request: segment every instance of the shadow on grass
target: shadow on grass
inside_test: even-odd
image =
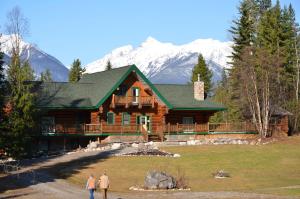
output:
[[[81,170],[87,168],[91,164],[98,162],[104,161],[119,151],[119,149],[107,151],[99,152],[88,152],[76,153],[63,157],[59,156],[47,158],[38,159],[31,161],[27,160],[20,164],[27,166],[25,167],[36,165],[34,164],[50,161],[58,161],[55,163],[39,167],[35,169],[31,170],[22,171],[18,173],[13,174],[0,177],[0,194],[8,190],[14,190],[29,187],[29,186],[41,183],[53,182],[57,179],[65,179],[77,173]],[[69,168],[68,172],[63,173],[63,175],[56,175],[60,170]],[[64,160],[60,160],[60,158],[64,158]],[[83,157],[77,157],[81,155]],[[54,159],[57,158],[57,160]]]

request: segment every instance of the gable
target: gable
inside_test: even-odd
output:
[[[65,108],[92,109],[96,109],[100,107],[113,93],[126,79],[132,72],[136,73],[153,91],[163,103],[165,103],[170,109],[171,107],[167,101],[158,91],[153,85],[141,72],[135,65],[131,65],[110,70],[91,74],[84,74],[82,78],[79,82],[75,83],[44,83],[41,87],[40,91],[39,99],[42,99],[39,104],[41,107],[57,109],[58,108],[64,109]]]

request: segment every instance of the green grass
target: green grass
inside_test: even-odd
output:
[[[263,193],[268,193],[282,195],[300,195],[300,137],[290,137],[286,140],[272,144],[258,146],[244,145],[193,146],[175,147],[167,147],[163,149],[169,152],[182,154],[180,158],[152,157],[114,157],[104,160],[95,160],[95,163],[90,165],[67,178],[71,182],[83,186],[89,174],[92,173],[98,177],[106,169],[111,181],[111,190],[121,192],[128,191],[128,188],[133,185],[143,185],[143,181],[147,171],[152,170],[162,170],[167,172],[176,176],[178,169],[184,172],[187,178],[192,191],[237,191]],[[223,179],[214,179],[211,174],[221,169],[230,173],[231,178]],[[68,168],[60,170],[61,173],[68,172]],[[282,188],[297,185],[299,187],[289,188]]]

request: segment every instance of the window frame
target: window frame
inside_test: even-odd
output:
[[[194,121],[194,117],[190,116],[184,116],[186,117],[182,117],[182,124],[185,124],[190,125],[196,123]],[[192,123],[184,123],[184,119],[188,119],[186,118],[192,119]]]
[[[107,120],[106,121],[107,125],[114,125],[115,123],[115,113],[113,112],[107,112]],[[109,122],[109,115],[112,115],[112,123]]]
[[[124,126],[130,125],[131,119],[131,115],[127,112],[122,112],[122,125],[126,125]],[[128,116],[128,124],[125,124],[124,121],[124,117],[127,116]]]

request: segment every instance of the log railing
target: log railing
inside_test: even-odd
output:
[[[114,95],[113,93],[111,105],[114,109],[115,106],[124,106],[128,108],[130,106],[134,106],[138,105],[141,109],[142,106],[150,106],[154,107],[155,101],[155,100],[154,96],[140,96],[136,97],[132,96],[122,96]]]
[[[170,124],[170,123],[162,125],[152,125],[151,133],[159,135],[163,140],[163,134],[174,133],[189,133],[212,132],[256,132],[254,124],[245,122],[239,123],[210,123],[196,124],[198,123],[190,124]],[[142,126],[138,124],[132,125],[110,125],[104,124],[98,123],[100,124],[72,124],[74,125],[66,124],[58,124],[50,126],[43,126],[41,129],[42,133],[53,133],[60,134],[58,133],[71,134],[114,134],[112,133],[120,134],[127,133],[136,134],[141,133],[146,139],[148,133]],[[275,127],[269,129],[273,131]]]
[[[125,133],[141,133],[141,125],[116,125],[98,124],[85,124],[85,133],[89,134],[93,134],[112,133],[116,133],[120,134]]]

